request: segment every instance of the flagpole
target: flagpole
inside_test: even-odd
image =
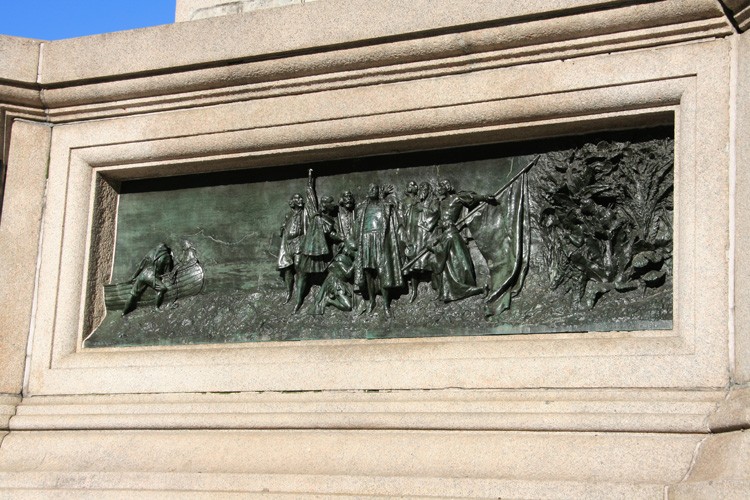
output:
[[[511,186],[517,179],[537,163],[541,155],[537,155],[533,160],[517,173],[498,190],[493,194],[492,198],[495,199]],[[487,206],[488,202],[484,200],[456,223],[457,228],[459,231],[463,229],[468,220],[469,220],[482,209]],[[428,246],[421,249],[414,258],[401,267],[401,272],[405,271],[427,254],[429,250]]]

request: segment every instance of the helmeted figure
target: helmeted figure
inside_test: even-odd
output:
[[[333,198],[329,196],[323,196],[318,204],[312,176],[310,177],[307,194],[308,198],[307,206],[312,208],[306,212],[307,222],[307,231],[302,237],[299,262],[296,267],[296,278],[297,282],[296,297],[294,312],[298,311],[301,307],[308,290],[310,275],[325,272],[333,256],[333,245],[340,241],[335,230],[335,204]]]
[[[441,219],[447,218],[454,224],[458,222],[464,207],[469,208],[473,208],[481,202],[495,202],[494,195],[486,195],[478,194],[472,191],[464,191],[456,192],[450,181],[446,179],[439,181],[438,190],[438,196],[440,199],[440,205]]]
[[[342,241],[346,241],[353,237],[353,235],[355,224],[355,218],[356,214],[355,209],[356,206],[354,197],[351,191],[347,191],[342,192],[338,205],[339,205],[338,210],[335,229],[339,239]]]
[[[411,209],[408,233],[411,237],[409,243],[406,247],[405,254],[408,259],[414,259],[419,252],[427,247],[438,225],[440,218],[440,205],[438,200],[432,196],[432,186],[427,182],[422,182],[418,188],[418,201]],[[414,301],[417,296],[420,278],[427,278],[433,281],[433,286],[438,286],[434,280],[435,262],[434,254],[425,253],[412,263],[405,272],[410,276],[411,288],[410,301]]]
[[[370,301],[369,312],[374,311],[376,294],[379,287],[383,297],[386,316],[390,314],[390,289],[403,287],[404,282],[401,272],[401,259],[399,253],[397,208],[392,201],[381,199],[380,186],[370,183],[367,199],[357,206],[356,237],[358,251],[355,261],[355,270],[354,283],[361,287],[366,286]],[[389,186],[385,191],[386,198],[393,192]]]
[[[398,204],[398,211],[400,228],[399,232],[399,236],[402,242],[402,248],[405,248],[413,243],[414,232],[417,222],[418,214],[414,209],[419,202],[418,185],[415,181],[411,181],[407,184],[407,188]]]
[[[171,288],[171,285],[163,281],[163,277],[172,271],[174,264],[171,250],[166,244],[161,243],[146,254],[139,264],[137,269],[130,279],[132,286],[129,299],[122,312],[123,316],[135,309],[138,301],[147,288],[153,289],[157,294],[156,307],[159,308],[167,291]]]

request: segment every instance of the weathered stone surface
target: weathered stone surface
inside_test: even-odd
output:
[[[248,491],[302,495],[329,494],[402,496],[563,498],[600,496],[602,484],[607,484],[607,497],[663,498],[663,485],[677,482],[687,473],[695,447],[702,437],[696,435],[490,432],[316,431],[133,431],[21,432],[7,435],[0,452],[0,488],[123,489],[174,491],[212,491],[223,483],[222,491],[238,493]]]
[[[750,429],[750,388],[741,386],[735,386],[730,389],[726,398],[717,407],[708,420],[708,425],[713,432],[724,432],[733,431],[739,429]]]
[[[694,463],[683,481],[679,484],[669,487],[668,492],[670,499],[698,499],[711,498],[740,499],[747,498],[750,493],[750,472],[748,468],[750,461],[750,431],[738,431],[709,436],[703,439],[696,450]]]
[[[33,83],[37,81],[37,77],[40,45],[43,42],[23,38],[0,35],[0,79],[26,83]],[[2,94],[0,94],[0,103],[4,100]]]
[[[0,393],[20,394],[21,390],[34,296],[40,229],[51,133],[51,128],[45,125],[21,121],[12,124],[10,155],[7,170],[5,191],[0,222],[0,253],[3,263],[0,267],[0,302],[2,309],[0,316],[0,330],[2,337],[0,344]]]
[[[736,154],[735,160],[736,190],[734,200],[735,232],[734,265],[735,301],[734,305],[735,319],[735,378],[738,384],[747,384],[750,380],[750,252],[746,249],[750,248],[750,168],[750,139],[745,131],[750,130],[750,65],[750,34],[744,33],[736,37],[738,65],[736,98],[736,134],[734,139]]]
[[[612,34],[622,31],[665,27],[669,24],[688,23],[679,32],[691,31],[700,26],[700,31],[715,30],[728,34],[731,28],[718,4],[712,0],[668,0],[657,3],[633,6],[628,1],[619,6],[605,0],[566,0],[552,3],[541,0],[529,2],[475,2],[468,10],[462,2],[443,2],[440,9],[435,9],[433,0],[389,0],[387,9],[370,0],[339,0],[334,2],[318,1],[302,8],[263,9],[249,16],[230,16],[129,31],[55,41],[45,45],[45,55],[41,64],[41,82],[48,84],[97,78],[114,79],[118,76],[190,67],[213,66],[270,56],[283,57],[303,51],[362,43],[390,42],[390,37],[423,40],[408,48],[408,59],[440,42],[444,31],[474,31],[478,25],[503,26],[500,39],[494,32],[486,35],[491,38],[468,42],[461,36],[449,36],[451,56],[473,51],[475,43],[512,47],[530,46],[570,37],[578,38]],[[370,49],[369,56],[379,58],[385,56],[379,51]],[[575,14],[582,10],[594,11],[588,15]]]
[[[235,1],[227,0],[178,0],[176,8],[176,22],[201,19],[205,18],[250,12],[262,9],[294,5],[298,5],[312,2],[317,0],[239,0]]]
[[[7,495],[144,495],[280,492],[278,496],[401,495],[549,498],[664,498],[748,497],[747,444],[743,432],[725,432],[748,426],[747,395],[726,387],[750,379],[745,252],[748,242],[747,199],[747,35],[726,40],[734,31],[716,0],[471,2],[327,0],[314,3],[134,31],[44,44],[41,69],[36,62],[37,42],[4,43],[32,59],[0,67],[0,116],[7,123],[22,115],[55,122],[52,145],[40,134],[35,146],[12,137],[10,150],[27,151],[25,163],[46,148],[51,160],[29,389],[16,413],[17,396],[0,397],[0,422],[14,430],[0,437],[0,483]],[[675,327],[670,332],[595,332],[511,338],[415,339],[286,343],[282,346],[128,348],[91,353],[80,346],[89,262],[107,266],[89,251],[96,174],[116,180],[299,163],[675,123]],[[16,359],[24,354],[14,335],[27,332],[32,302],[16,293],[0,318]],[[0,241],[3,258],[32,243],[15,234]],[[735,308],[731,309],[729,248],[734,236]],[[23,369],[15,364],[8,391],[17,394]],[[35,170],[17,193],[41,184]],[[729,7],[743,13],[747,2],[726,0]],[[23,254],[24,281],[35,272]],[[732,165],[736,165],[736,198],[731,199]],[[734,202],[736,227],[730,226],[730,205]],[[3,315],[20,307],[20,317]]]

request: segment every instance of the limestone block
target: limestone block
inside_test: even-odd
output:
[[[308,3],[317,0],[203,0],[178,0],[176,8],[176,22],[194,20],[227,15],[243,13],[263,9]]]
[[[12,126],[11,141],[0,227],[0,254],[4,263],[0,268],[0,302],[2,309],[0,316],[0,393],[16,394],[21,392],[27,341],[29,334],[35,285],[40,228],[48,162],[51,128],[45,125],[17,120]]]
[[[682,483],[669,488],[669,498],[678,499],[701,499],[705,498],[744,499],[750,497],[750,431],[738,431],[706,437],[699,447],[696,456],[695,462],[686,478]]]
[[[735,95],[736,103],[736,131],[735,136],[736,146],[736,190],[734,202],[736,226],[734,257],[735,258],[735,378],[738,383],[750,383],[750,205],[750,137],[747,132],[750,128],[750,33],[744,33],[737,36],[738,65],[737,86]]]
[[[663,498],[664,486],[678,482],[688,471],[694,451],[703,436],[689,435],[621,433],[581,433],[437,431],[378,431],[374,430],[298,431],[78,431],[58,432],[10,432],[0,449],[0,488],[7,489],[54,489],[65,491],[123,489],[134,491],[206,492],[210,491],[284,493],[301,497],[311,495],[339,495],[426,496],[480,498]]]
[[[216,66],[259,58],[285,57],[289,54],[366,42],[390,41],[392,37],[420,41],[400,48],[398,55],[410,60],[446,39],[451,42],[443,57],[448,57],[474,51],[488,45],[514,47],[548,43],[564,38],[584,38],[636,30],[629,39],[633,41],[644,37],[644,30],[657,36],[669,25],[684,23],[675,34],[694,31],[729,34],[729,25],[723,12],[713,0],[671,0],[637,5],[624,1],[615,3],[604,0],[581,0],[509,2],[474,2],[469,9],[464,2],[440,2],[440,8],[435,8],[435,0],[389,0],[385,10],[382,2],[367,0],[317,1],[305,8],[262,9],[251,15],[214,18],[136,30],[55,41],[45,45],[45,55],[41,64],[41,81],[48,84],[88,79],[107,78],[158,71],[162,73],[171,68],[183,70],[187,67]],[[481,33],[478,39],[466,39],[463,33],[484,25],[502,29]],[[390,55],[371,48],[364,53],[377,59]],[[422,58],[430,61],[434,56],[425,54]]]
[[[39,47],[41,42],[29,39],[0,35],[0,79],[19,82],[32,83],[37,81],[37,77],[39,54]],[[0,102],[4,100],[0,92]]]
[[[750,428],[750,388],[746,387],[735,387],[732,388],[713,414],[708,418],[708,425],[713,432],[725,432],[734,430]]]

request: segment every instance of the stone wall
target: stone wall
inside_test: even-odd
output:
[[[325,0],[304,5],[55,42],[0,38],[0,111],[5,179],[0,235],[2,313],[0,317],[0,489],[9,496],[223,495],[574,498],[744,498],[748,497],[750,332],[748,325],[748,189],[748,37],[742,17],[749,3],[706,0],[621,1],[583,0],[466,3],[429,0]],[[365,340],[345,340],[89,349],[82,346],[98,285],[110,268],[118,185],[124,181],[306,163],[667,125],[673,127],[675,142],[674,267],[674,326],[663,330]],[[216,7],[216,2],[181,2],[177,19],[189,19],[191,8]]]

